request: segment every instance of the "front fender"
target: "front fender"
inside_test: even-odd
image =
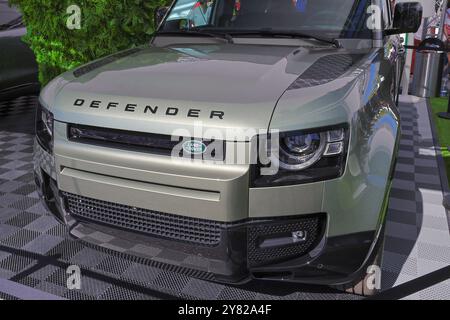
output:
[[[342,178],[327,182],[324,188],[323,212],[328,212],[330,217],[329,236],[337,236],[353,232],[373,231],[379,228],[383,209],[383,201],[389,188],[397,155],[398,143],[400,135],[400,121],[397,109],[390,93],[392,77],[392,66],[390,62],[384,59],[381,52],[369,63],[365,76],[360,79],[361,94],[359,96],[359,101],[355,99],[350,103],[358,103],[359,107],[354,113],[351,119],[351,138],[346,171]]]

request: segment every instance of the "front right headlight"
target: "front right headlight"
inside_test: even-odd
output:
[[[344,173],[349,138],[348,129],[348,125],[339,125],[336,126],[303,131],[284,132],[279,134],[278,152],[271,151],[269,156],[271,163],[265,166],[260,164],[256,165],[252,171],[252,187],[265,187],[300,184],[321,181],[340,177]],[[273,167],[274,165],[278,167],[276,173],[269,175],[260,174],[263,167]]]
[[[344,147],[345,131],[342,127],[338,129],[318,132],[304,133],[293,133],[281,134],[281,137],[279,145],[279,164],[282,169],[293,171],[302,170],[312,166],[324,156],[334,156],[344,152]]]
[[[49,153],[53,153],[53,131],[54,121],[53,114],[45,108],[39,103],[37,108],[36,117],[36,136],[39,143],[43,149]]]

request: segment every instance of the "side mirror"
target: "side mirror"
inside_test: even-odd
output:
[[[395,7],[393,26],[393,28],[385,31],[385,35],[389,35],[407,33],[415,33],[419,28],[421,24],[422,20],[422,14],[423,10],[422,5],[418,2],[403,2],[401,3],[397,3]]]
[[[157,29],[163,20],[169,9],[169,7],[157,7],[154,12],[154,19],[155,29]]]

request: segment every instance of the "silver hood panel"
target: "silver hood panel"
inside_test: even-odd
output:
[[[203,124],[203,128],[224,130],[229,128],[250,129],[267,129],[278,101],[293,82],[319,58],[329,54],[347,51],[330,48],[304,48],[300,47],[238,44],[191,44],[187,46],[177,45],[163,48],[148,47],[99,67],[77,78],[71,73],[66,75],[68,82],[56,97],[53,110],[56,120],[118,129],[167,134],[171,134],[177,129],[192,129],[193,124],[199,121]],[[84,103],[80,106],[73,106],[76,100]],[[108,109],[110,102],[114,105]]]

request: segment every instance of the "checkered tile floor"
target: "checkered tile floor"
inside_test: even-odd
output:
[[[391,195],[385,239],[385,251],[383,261],[383,287],[388,288],[399,285],[450,265],[450,236],[447,212],[443,206],[443,194],[427,106],[424,99],[412,97],[404,97],[400,106],[402,125],[402,136],[397,167]],[[450,299],[450,285],[448,281],[413,295],[407,298],[426,298],[437,297]]]
[[[159,268],[146,260],[73,240],[69,237],[66,229],[55,221],[39,202],[34,185],[32,173],[32,117],[23,116],[20,122],[15,114],[0,110],[0,279],[68,299],[165,299],[169,298],[212,299],[359,299],[359,297],[338,292],[327,288],[284,284],[253,282],[244,286],[226,286],[189,277],[175,272],[168,268]],[[382,278],[384,290],[401,284],[450,264],[450,240],[446,214],[441,204],[442,194],[426,107],[422,101],[404,101],[401,106],[403,133],[399,162],[391,200],[386,233],[386,244]],[[449,284],[443,282],[407,298],[450,298]],[[66,285],[67,277],[66,270],[69,265],[79,265],[82,269],[82,290],[69,290]],[[37,100],[31,96],[8,103],[0,103],[0,109],[12,110],[11,106],[21,106],[20,114],[32,114]],[[18,297],[6,292],[0,285],[0,299],[14,299]]]

